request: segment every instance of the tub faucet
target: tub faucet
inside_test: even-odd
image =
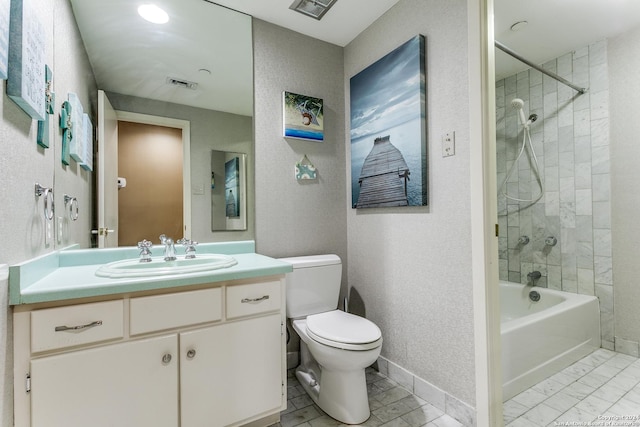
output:
[[[534,283],[535,285],[535,281],[541,278],[542,276],[541,272],[539,271],[533,271],[527,274],[527,277],[533,285]]]
[[[163,234],[159,236],[161,243],[165,246],[164,251],[164,260],[167,261],[172,261],[176,260],[175,247],[173,239],[166,237],[167,236]]]

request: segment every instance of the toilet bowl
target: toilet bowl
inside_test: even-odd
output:
[[[341,273],[341,261],[336,255],[322,255],[322,256],[287,258],[282,260],[293,263],[294,271],[287,275],[287,317],[291,319],[292,326],[301,339],[300,346],[301,361],[296,370],[296,376],[307,393],[318,406],[331,417],[346,424],[361,424],[370,417],[365,374],[365,368],[374,363],[380,354],[382,342],[381,331],[374,323],[362,317],[337,310]]]

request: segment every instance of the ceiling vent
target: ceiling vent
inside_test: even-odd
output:
[[[187,89],[196,90],[198,85],[198,83],[192,82],[185,80],[180,79],[171,77],[167,77],[166,81],[167,83],[168,84],[178,86]]]
[[[289,8],[303,14],[314,18],[320,20],[326,13],[335,3],[338,0],[295,0]]]

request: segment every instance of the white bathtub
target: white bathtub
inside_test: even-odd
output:
[[[501,330],[503,389],[503,400],[507,400],[576,361],[600,347],[600,328],[598,299],[593,296],[582,295],[506,282],[500,282]],[[533,289],[541,295],[539,302],[533,302],[528,295]]]

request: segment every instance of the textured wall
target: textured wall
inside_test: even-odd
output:
[[[471,273],[469,158],[467,43],[467,16],[466,1],[402,0],[345,48],[346,105],[349,105],[349,78],[417,34],[426,35],[427,77],[427,110],[429,207],[348,210],[349,265],[348,272],[351,307],[379,325],[383,333],[382,356],[473,407],[475,400],[473,311]],[[455,130],[456,142],[456,156],[445,158],[441,156],[441,135]]]
[[[640,285],[640,262],[640,247],[637,242],[638,234],[637,220],[640,215],[640,194],[637,190],[637,186],[640,181],[640,152],[638,145],[640,130],[640,122],[637,118],[640,110],[640,82],[637,77],[640,66],[640,27],[610,40],[608,45],[610,88],[612,217],[613,264],[616,349],[621,346],[629,353],[638,356],[640,337]]]
[[[192,239],[201,242],[244,240],[254,239],[253,181],[253,130],[251,117],[145,99],[119,94],[109,93],[108,96],[114,108],[118,110],[172,118],[190,121],[191,177],[192,188],[201,185],[204,189],[204,194],[191,194],[191,203]],[[247,197],[249,201],[247,224],[247,230],[211,232],[211,195],[209,190],[211,167],[211,153],[213,149],[228,151],[247,153]]]
[[[343,49],[256,19],[254,24],[256,196],[256,249],[263,254],[276,257],[330,253],[337,253],[346,265],[347,250],[345,177],[344,90],[341,78],[343,74]],[[285,90],[324,99],[324,112],[325,140],[320,143],[282,137],[282,94]],[[318,169],[318,180],[296,182],[293,168],[305,153]]]
[[[500,279],[520,283],[528,283],[527,273],[539,270],[543,276],[536,284],[574,293],[598,296],[600,300],[602,341],[605,348],[614,349],[612,256],[611,245],[611,215],[609,147],[609,81],[607,73],[607,42],[602,40],[545,63],[545,68],[589,90],[583,95],[536,70],[525,71],[496,82],[497,127],[497,170],[500,235]],[[505,186],[504,181],[522,146],[523,133],[516,111],[510,104],[515,97],[523,99],[525,116],[535,112],[539,119],[530,126],[531,138],[544,184],[544,197],[536,203],[509,200],[502,194],[505,190],[509,196],[527,200],[535,199],[541,192],[531,156],[528,151],[522,155]],[[558,238],[555,246],[546,245],[545,240],[549,235]],[[517,243],[520,236],[529,236],[529,244]]]
[[[84,246],[89,246],[90,211],[92,182],[91,175],[83,171],[73,162],[68,168],[60,165],[60,147],[61,135],[58,129],[58,118],[62,101],[66,99],[68,92],[75,92],[79,97],[87,113],[94,113],[94,101],[90,94],[95,93],[95,82],[74,21],[70,12],[70,6],[67,0],[37,1],[37,14],[45,30],[46,40],[46,62],[53,70],[56,98],[54,114],[50,116],[50,148],[45,150],[38,147],[36,142],[37,124],[8,97],[3,89],[0,101],[0,196],[3,201],[0,205],[0,235],[4,239],[0,248],[0,264],[14,264],[51,251],[70,242],[78,242]],[[0,294],[0,393],[0,426],[7,427],[13,425],[13,358],[11,310],[6,308],[8,304],[8,289],[3,284]],[[81,217],[76,223],[64,220],[63,240],[59,243],[44,244],[43,201],[34,198],[34,186],[36,182],[55,189],[56,216],[64,215],[63,195],[67,193],[78,198]]]

